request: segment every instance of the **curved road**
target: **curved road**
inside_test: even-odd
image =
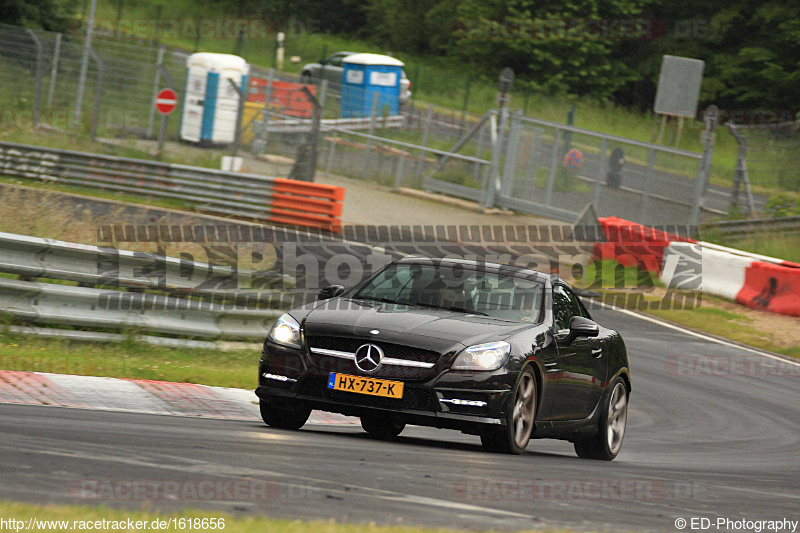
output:
[[[482,452],[478,438],[450,431],[409,427],[395,443],[371,440],[357,426],[309,425],[296,433],[271,429],[258,423],[0,404],[0,498],[39,503],[100,503],[139,510],[145,496],[130,491],[133,481],[155,492],[157,509],[196,508],[279,517],[413,524],[445,527],[515,529],[547,526],[597,530],[614,528],[675,531],[675,519],[697,517],[757,520],[800,520],[800,405],[800,366],[757,355],[744,348],[722,344],[611,310],[596,310],[594,318],[621,331],[628,346],[634,378],[628,429],[621,455],[612,463],[579,460],[568,443],[545,440],[532,442],[524,456],[503,456]]]

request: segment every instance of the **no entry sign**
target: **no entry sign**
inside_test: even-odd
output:
[[[162,89],[157,95],[155,102],[156,107],[159,112],[164,115],[170,114],[177,106],[177,96],[174,90],[168,88],[166,89]]]

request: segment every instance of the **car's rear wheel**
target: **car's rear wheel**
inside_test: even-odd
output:
[[[529,442],[534,428],[537,401],[536,380],[534,374],[527,368],[520,377],[514,390],[508,412],[506,427],[501,429],[488,429],[481,433],[481,439],[484,449],[491,452],[518,454],[523,453]]]
[[[591,438],[575,441],[574,445],[577,455],[582,458],[612,461],[620,452],[627,421],[628,399],[627,389],[623,379],[618,376],[612,384],[611,392],[605,405],[598,433]]]
[[[262,419],[269,426],[282,429],[288,429],[295,430],[301,428],[307,421],[311,413],[311,409],[301,405],[279,405],[263,399],[260,402],[260,411]]]
[[[384,417],[373,415],[368,415],[360,417],[362,428],[369,434],[374,437],[384,440],[391,440],[398,436],[405,428],[405,424],[388,417]]]
[[[306,72],[302,72],[300,76],[300,83],[305,84],[314,84],[313,79],[310,73]]]

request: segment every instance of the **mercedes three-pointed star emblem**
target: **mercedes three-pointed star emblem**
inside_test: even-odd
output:
[[[370,373],[375,371],[380,367],[384,354],[383,350],[378,346],[373,344],[364,344],[357,349],[355,353],[355,363],[358,369],[364,372]]]

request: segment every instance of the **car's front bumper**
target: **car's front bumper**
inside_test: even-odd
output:
[[[259,365],[259,385],[255,392],[260,399],[278,403],[301,402],[310,408],[354,416],[379,413],[393,417],[405,423],[460,430],[477,434],[485,425],[502,426],[506,424],[508,397],[516,377],[503,369],[493,372],[459,372],[444,370],[425,380],[404,380],[403,399],[394,399],[328,389],[328,372],[319,369],[299,350],[289,349],[267,343]]]

